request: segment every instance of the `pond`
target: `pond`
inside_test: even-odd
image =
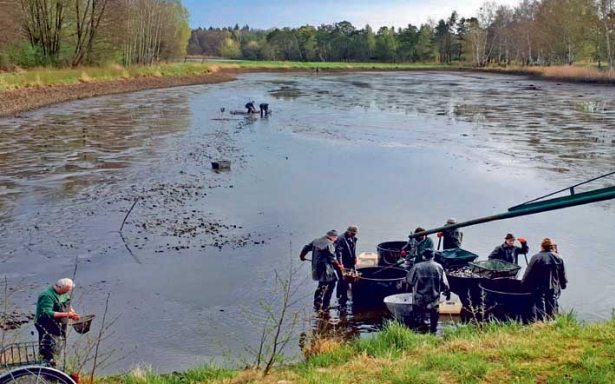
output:
[[[248,74],[231,83],[177,88],[95,98],[51,107],[0,121],[0,265],[15,293],[10,300],[19,311],[33,311],[38,292],[61,277],[77,276],[76,310],[101,315],[109,294],[109,317],[115,319],[111,343],[119,360],[106,369],[108,373],[127,369],[137,363],[149,364],[161,371],[180,370],[205,361],[225,361],[224,353],[239,355],[259,338],[259,300],[273,297],[274,271],[286,274],[293,259],[301,306],[309,306],[315,285],[309,278],[309,267],[298,262],[301,247],[333,227],[342,232],[350,223],[360,226],[358,252],[375,252],[378,243],[405,239],[418,225],[429,229],[443,224],[448,217],[465,220],[506,211],[509,207],[615,169],[615,91],[610,87],[555,83],[503,75],[427,71],[411,72],[328,74]],[[543,237],[554,238],[565,261],[570,282],[559,303],[588,322],[608,319],[615,304],[612,254],[615,244],[615,204],[611,201],[465,228],[463,247],[485,258],[508,232],[527,238],[533,255]],[[354,335],[377,329],[380,319],[358,313],[340,321]],[[266,119],[229,115],[250,100],[269,103],[273,115]],[[231,171],[212,172],[211,161],[230,160]],[[613,184],[612,177],[593,184],[595,188]]]

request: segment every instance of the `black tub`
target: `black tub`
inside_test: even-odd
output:
[[[520,280],[505,278],[499,278],[497,279],[486,279],[479,284],[480,287],[484,293],[485,307],[488,315],[492,318],[503,321],[510,320],[515,320],[527,323],[532,319],[533,301],[532,293],[528,291],[522,284]]]
[[[384,269],[384,267],[367,267],[358,269],[361,274],[361,278],[356,282],[352,283],[352,292],[353,308],[368,308],[373,309],[385,307],[384,298],[387,296],[406,292],[406,285],[405,281],[407,273],[406,269],[395,267]]]
[[[401,254],[401,249],[408,243],[405,241],[390,241],[388,242],[384,242],[377,245],[377,252],[380,258],[379,265],[389,265],[393,264],[402,257]]]
[[[452,292],[458,295],[463,306],[461,316],[463,321],[473,319],[479,320],[482,318],[480,309],[482,305],[482,290],[479,285],[481,283],[487,279],[480,277],[460,277],[447,274],[447,280],[448,280],[451,292]]]

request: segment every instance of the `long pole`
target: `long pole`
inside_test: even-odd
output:
[[[608,200],[615,199],[615,187],[608,187],[587,192],[574,194],[572,195],[524,204],[510,208],[507,212],[449,225],[436,228],[417,233],[410,234],[408,238],[414,238],[425,235],[433,234],[441,231],[454,229],[471,226],[488,222],[508,219],[520,216],[530,215],[543,212]]]

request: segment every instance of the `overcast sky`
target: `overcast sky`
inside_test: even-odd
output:
[[[183,0],[191,15],[191,28],[215,26],[216,27],[233,26],[237,23],[241,26],[248,24],[251,28],[266,29],[274,27],[296,27],[308,24],[316,26],[323,24],[330,24],[341,21],[349,21],[356,27],[362,27],[369,23],[375,30],[382,26],[404,27],[410,24],[418,26],[431,18],[436,20],[448,18],[454,9],[462,17],[474,16],[485,0],[323,0],[207,0]],[[515,6],[519,4],[520,0],[496,0],[495,3]]]

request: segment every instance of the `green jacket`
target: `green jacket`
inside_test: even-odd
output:
[[[423,250],[430,249],[434,250],[434,243],[429,237],[425,237],[424,239],[420,241],[415,238],[409,239],[408,243],[401,249],[407,251],[406,261],[408,262],[413,261],[415,264],[423,261],[422,257],[423,255]]]
[[[54,312],[60,312],[65,311],[65,308],[69,302],[70,296],[68,293],[59,295],[52,286],[47,289],[40,294],[37,301],[35,320],[38,321],[42,317],[48,317],[54,320]]]

